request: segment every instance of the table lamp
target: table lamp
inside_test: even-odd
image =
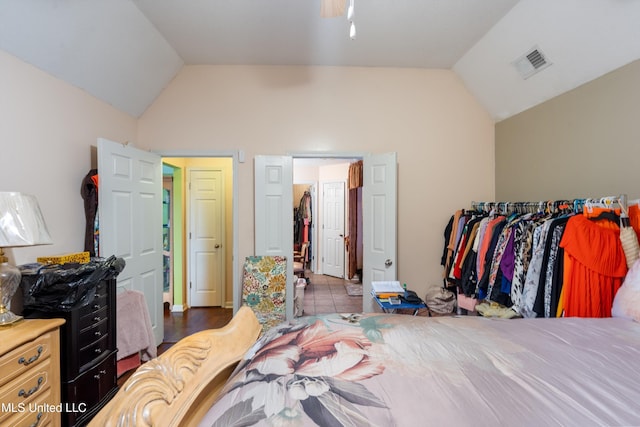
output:
[[[8,247],[18,247],[51,244],[52,242],[39,206],[37,200],[34,196],[15,192],[0,192],[0,325],[7,325],[23,318],[14,314],[7,308],[20,283],[21,274],[18,268],[8,263],[8,260],[4,253],[3,248]]]

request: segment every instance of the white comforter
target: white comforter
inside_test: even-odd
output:
[[[354,322],[337,315],[302,318],[274,329],[260,340],[227,384],[227,391],[211,409],[202,423],[207,426],[257,425],[470,426],[640,426],[640,324],[626,319],[589,319],[571,318],[549,319],[489,319],[477,317],[445,317],[435,318],[373,314],[360,317]]]

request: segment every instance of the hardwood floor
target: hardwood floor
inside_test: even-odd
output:
[[[181,313],[176,313],[170,312],[165,306],[164,319],[164,338],[163,342],[158,348],[158,355],[165,351],[182,338],[199,331],[207,329],[216,329],[224,326],[231,320],[234,310],[217,307],[195,307]]]

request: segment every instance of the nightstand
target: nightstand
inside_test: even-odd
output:
[[[57,427],[61,425],[60,335],[59,328],[66,322],[62,319],[34,319],[19,321],[12,325],[0,327],[0,405],[0,425],[51,425]]]

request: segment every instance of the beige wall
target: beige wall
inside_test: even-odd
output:
[[[496,125],[496,196],[498,200],[510,201],[597,197],[625,193],[632,198],[638,198],[640,194],[638,163],[640,159],[640,60],[628,65]]]
[[[54,243],[50,246],[11,249],[7,251],[10,260],[18,264],[34,262],[37,256],[80,251],[84,250],[84,229],[85,225],[84,206],[80,193],[81,183],[95,159],[95,147],[98,136],[117,141],[135,141],[137,120],[96,99],[85,92],[69,85],[0,50],[0,144],[1,150],[0,191],[19,191],[34,194],[38,199]]]
[[[247,161],[239,165],[237,175],[239,214],[239,260],[253,253],[253,159],[255,155],[312,152],[353,153],[382,153],[392,151],[398,152],[398,243],[399,253],[398,268],[400,280],[419,291],[441,283],[439,262],[443,243],[443,230],[454,209],[468,205],[471,200],[494,198],[494,123],[452,71],[440,70],[309,67],[195,66],[185,66],[138,122],[138,145],[154,150],[244,150]]]
[[[0,136],[3,166],[0,170],[0,191],[18,190],[35,194],[39,199],[55,243],[51,246],[8,250],[8,257],[18,264],[33,262],[37,256],[83,250],[84,210],[80,189],[82,179],[91,167],[97,138],[102,137],[117,141],[130,141],[139,148],[166,151],[244,150],[247,161],[237,166],[239,233],[238,257],[242,259],[253,252],[253,157],[258,154],[279,154],[308,152],[357,153],[380,153],[394,151],[398,153],[398,238],[400,279],[419,291],[440,283],[439,261],[443,242],[442,233],[451,211],[472,201],[494,197],[494,133],[492,120],[452,72],[443,70],[297,67],[190,66],[183,69],[143,116],[138,120],[0,50]]]

